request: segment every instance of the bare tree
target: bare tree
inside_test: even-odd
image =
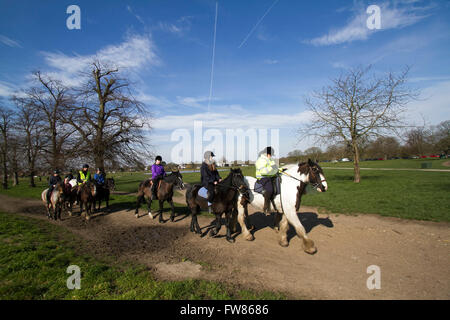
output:
[[[72,97],[70,93],[70,89],[64,85],[61,81],[56,80],[37,71],[33,75],[36,85],[25,92],[30,102],[29,103],[33,105],[45,115],[46,123],[46,134],[41,137],[42,141],[46,141],[44,150],[49,156],[48,163],[53,168],[62,168],[65,161],[64,157],[71,157],[73,148],[68,147],[69,138],[76,131],[65,124],[62,120],[63,114],[67,111],[68,105],[72,103]]]
[[[8,139],[9,150],[8,151],[8,162],[10,163],[12,178],[13,176],[13,186],[15,186],[19,185],[19,163],[21,159],[21,137],[17,134],[19,133],[11,133]]]
[[[27,166],[27,171],[30,181],[29,183],[30,187],[35,187],[34,177],[36,173],[36,162],[39,155],[43,149],[43,139],[45,127],[43,129],[43,116],[42,112],[36,111],[33,104],[33,100],[26,98],[13,97],[12,99],[17,107],[18,113],[18,118],[16,122],[16,127],[23,135],[23,144],[22,148],[25,155]]]
[[[8,189],[8,155],[9,147],[8,142],[11,131],[14,118],[14,112],[10,109],[1,104],[0,105],[0,131],[2,139],[0,145],[0,149],[2,165],[3,180],[2,185],[4,189]]]
[[[396,138],[391,136],[386,137],[379,137],[374,141],[369,144],[367,152],[371,155],[369,156],[379,158],[382,157],[388,159],[399,154],[400,152],[400,144]]]
[[[365,138],[381,136],[393,131],[402,124],[401,117],[407,103],[416,96],[406,85],[409,68],[405,68],[399,75],[391,72],[384,76],[375,76],[369,77],[370,66],[366,68],[358,67],[350,70],[346,73],[332,80],[332,84],[325,87],[320,91],[316,91],[305,101],[312,114],[312,118],[308,124],[299,129],[300,136],[314,136],[318,141],[330,143],[330,141],[343,142],[351,147],[354,161],[354,182],[359,183],[361,178],[359,166],[360,158],[360,141]]]
[[[147,151],[147,145],[145,134],[145,129],[150,127],[148,122],[149,116],[142,103],[136,100],[131,93],[131,82],[126,78],[121,78],[118,69],[108,67],[100,62],[93,62],[91,72],[87,76],[85,83],[77,96],[77,103],[71,107],[71,113],[64,120],[76,129],[84,146],[84,153],[93,157],[96,167],[104,168],[105,161],[119,161],[135,165],[142,163]]]

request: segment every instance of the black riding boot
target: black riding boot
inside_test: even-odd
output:
[[[153,200],[157,199],[157,184],[155,183],[153,183],[152,188],[152,198]]]

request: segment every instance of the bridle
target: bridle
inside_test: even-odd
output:
[[[245,185],[237,186],[233,180],[235,174],[238,174],[236,173],[232,173],[233,175],[231,179],[231,184],[230,186],[224,185],[219,184],[219,183],[215,185],[215,186],[223,188],[232,189],[236,190],[242,195],[247,195],[248,193],[248,189]],[[244,190],[244,191],[241,190],[245,189]]]
[[[311,168],[311,170],[313,173],[314,177],[316,181],[315,183],[311,183],[311,184],[315,189],[320,188],[320,187],[322,184],[322,182],[326,182],[326,179],[318,179],[317,175],[314,169]],[[302,183],[306,183],[301,180],[283,171],[281,173],[289,177]]]

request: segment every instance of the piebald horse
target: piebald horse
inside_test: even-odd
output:
[[[317,250],[314,244],[313,240],[309,239],[304,228],[297,215],[300,204],[301,195],[305,193],[305,185],[310,184],[319,192],[327,192],[328,186],[322,170],[318,164],[308,159],[308,162],[300,163],[297,165],[289,165],[285,167],[286,171],[282,174],[281,187],[281,194],[275,196],[274,201],[277,208],[282,210],[276,216],[275,227],[279,225],[280,235],[279,245],[286,247],[289,245],[287,234],[290,224],[294,227],[297,235],[302,239],[304,251],[310,254],[314,254]],[[264,206],[264,198],[262,194],[254,192],[253,187],[256,180],[254,177],[246,176],[245,179],[250,190],[248,199],[244,198],[240,194],[238,204],[238,221],[241,227],[244,238],[249,241],[255,240],[253,234],[248,230],[247,223],[248,214],[247,209],[247,205],[249,204],[256,209],[262,211]],[[281,221],[278,220],[281,216]]]

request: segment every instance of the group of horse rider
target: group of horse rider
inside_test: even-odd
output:
[[[60,175],[60,171],[56,168],[49,180],[49,187],[47,193],[47,202],[50,203],[50,196],[52,192],[58,183],[62,183],[65,190],[68,194],[71,190],[72,186],[69,182],[74,179],[72,173],[68,173],[65,177],[63,181]],[[91,181],[91,174],[89,170],[89,164],[84,164],[82,169],[77,173],[76,180],[77,185],[80,186],[90,181]],[[94,175],[94,179],[95,183],[99,186],[105,186],[106,180],[106,174],[102,168],[98,168],[96,173]],[[78,194],[80,190],[78,187]]]
[[[263,188],[264,204],[264,213],[268,214],[269,210],[270,202],[275,192],[275,179],[282,170],[277,165],[273,157],[274,151],[272,147],[268,146],[261,152],[255,164],[256,174],[256,178]],[[209,211],[211,211],[210,207],[214,199],[214,191],[215,187],[222,179],[217,169],[215,155],[212,151],[205,151],[200,173],[201,173],[201,184],[207,191],[207,199],[209,207]],[[152,198],[157,200],[157,192],[159,181],[165,177],[166,175],[162,161],[162,156],[155,156],[155,162],[151,167],[152,179]],[[76,180],[78,187],[91,180],[91,175],[88,164],[84,164],[82,169],[77,174]],[[63,182],[60,176],[60,171],[56,169],[49,180],[49,187],[47,195],[47,201],[50,201],[50,195],[57,184]],[[97,185],[104,186],[106,181],[103,168],[98,168],[94,178]],[[70,173],[64,177],[64,187],[70,190],[72,186],[69,182],[73,179],[73,175]]]
[[[280,169],[273,158],[274,150],[272,147],[268,146],[261,151],[255,164],[256,172],[256,178],[263,188],[262,193],[264,197],[264,213],[269,214],[271,200],[275,194],[276,178],[279,172],[285,171],[284,169]],[[204,159],[201,166],[201,184],[207,191],[208,210],[211,212],[211,206],[214,199],[215,187],[222,179],[216,167],[215,154],[211,151],[206,151],[204,154]],[[152,198],[156,200],[157,196],[158,181],[166,175],[162,163],[162,156],[157,156],[151,168],[152,174]]]

